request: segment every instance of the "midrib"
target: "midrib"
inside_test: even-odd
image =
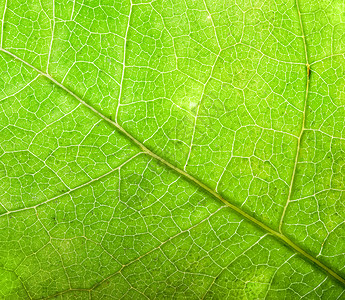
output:
[[[257,225],[257,226],[266,231],[307,259],[318,266],[331,276],[340,282],[345,286],[345,279],[301,248],[283,234],[271,228],[231,203],[205,184],[183,170],[175,166],[146,147],[117,123],[107,117],[83,100],[73,92],[48,74],[41,71],[32,65],[8,51],[0,48],[1,51],[9,55],[13,58],[21,62],[27,66],[33,69],[41,75],[45,77],[68,93],[86,107],[110,124],[111,124],[139,147],[147,154],[159,161],[185,178],[186,178],[219,200],[246,219]]]

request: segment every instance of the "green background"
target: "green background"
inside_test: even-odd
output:
[[[9,299],[345,299],[345,57],[345,2],[338,0],[307,1],[181,0],[130,1],[124,0],[0,0],[0,298]]]

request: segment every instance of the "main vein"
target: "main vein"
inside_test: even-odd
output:
[[[345,279],[340,276],[330,268],[315,258],[297,245],[282,233],[271,228],[236,206],[231,203],[205,184],[183,170],[175,166],[149,149],[117,123],[107,117],[83,100],[73,92],[50,76],[51,75],[45,73],[8,51],[0,48],[1,51],[9,55],[13,58],[21,62],[27,66],[35,70],[40,74],[48,79],[64,90],[73,97],[100,117],[112,125],[146,153],[148,155],[154,158],[166,166],[178,173],[185,178],[186,178],[207,192],[246,219],[257,225],[257,226],[274,236],[285,244],[289,246],[304,257],[314,263],[326,272],[344,285],[345,285]]]
[[[307,101],[309,92],[310,78],[310,66],[308,57],[307,46],[304,30],[299,4],[298,0],[296,0],[296,6],[298,14],[300,26],[304,48],[306,67],[306,90],[304,100],[304,107],[302,117],[302,124],[299,136],[298,137],[297,146],[292,175],[289,188],[288,197],[285,205],[283,211],[280,221],[279,226],[279,232],[282,233],[282,228],[285,215],[289,204],[291,199],[294,183],[295,183],[297,166],[299,158],[301,145],[302,136],[304,132],[305,128],[306,111],[307,107]]]

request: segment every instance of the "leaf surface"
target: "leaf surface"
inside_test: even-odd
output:
[[[5,0],[0,2],[1,31],[0,50],[0,297],[6,299],[333,299],[344,299],[345,275],[345,206],[345,67],[344,4],[340,1],[233,1],[189,0],[183,1]]]

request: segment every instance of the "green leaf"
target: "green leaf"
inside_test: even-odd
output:
[[[2,0],[0,4],[0,246],[0,299],[345,299],[345,39],[345,4],[337,0],[312,1],[302,0],[253,1],[205,0],[121,0]]]

